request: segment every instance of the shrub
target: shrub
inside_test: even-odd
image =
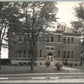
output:
[[[68,63],[68,65],[72,67],[74,65],[72,63]]]
[[[44,64],[48,67],[49,67],[51,63],[48,61]]]
[[[63,64],[66,65],[68,65],[67,61],[65,60]]]
[[[59,70],[61,69],[63,65],[59,62],[58,61],[55,65],[58,71]]]
[[[77,66],[77,64],[74,65]]]

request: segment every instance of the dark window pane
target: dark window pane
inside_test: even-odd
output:
[[[68,38],[67,43],[70,44],[70,38]]]
[[[49,50],[49,47],[47,47],[47,50]]]
[[[71,54],[71,58],[73,58],[73,56],[74,52],[72,50]]]
[[[53,61],[53,57],[51,57],[51,61]]]
[[[74,39],[75,38],[71,38],[71,43],[73,43]]]
[[[67,58],[71,57],[70,56],[70,52],[68,50],[67,54]]]
[[[21,57],[21,55],[22,51],[20,49],[19,51],[19,57]]]
[[[53,46],[51,49],[52,50],[54,50]]]
[[[58,42],[60,42],[60,35],[58,35]]]
[[[24,50],[24,58],[26,55],[26,50]]]
[[[66,51],[64,51],[64,53],[63,57],[66,58]]]
[[[58,52],[58,58],[60,58],[60,49]]]
[[[49,36],[47,36],[47,42],[49,42]]]
[[[51,40],[51,42],[54,42],[54,37],[52,35]]]
[[[64,38],[63,41],[64,45],[66,42],[66,38]]]
[[[22,39],[20,35],[19,37],[19,41],[22,41]]]
[[[42,57],[42,50],[40,50],[40,57]]]

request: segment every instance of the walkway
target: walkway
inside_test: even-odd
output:
[[[80,68],[81,69],[77,68],[64,66],[63,69],[65,70],[69,70],[71,74],[72,73],[83,73],[84,71]]]

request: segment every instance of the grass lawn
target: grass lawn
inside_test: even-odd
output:
[[[32,71],[30,70],[30,66],[18,66],[6,65],[2,65],[1,67],[0,74],[14,74],[27,73],[70,73],[70,71],[65,69],[58,70],[54,67],[52,66],[48,67],[44,66],[34,66],[34,70]]]

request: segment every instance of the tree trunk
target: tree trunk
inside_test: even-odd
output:
[[[34,58],[33,49],[33,44],[32,42],[31,54],[31,71],[33,71],[33,60],[34,62],[33,56]]]
[[[34,63],[35,51],[35,42],[31,42],[30,45],[31,43],[31,71],[33,71],[34,67]]]

